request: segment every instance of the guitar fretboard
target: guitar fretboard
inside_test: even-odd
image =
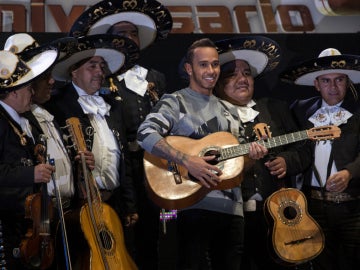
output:
[[[304,131],[300,131],[288,134],[278,136],[262,140],[256,142],[264,146],[269,149],[288,144],[304,140],[309,138],[306,130],[302,130]],[[224,148],[220,150],[220,156],[218,159],[218,161],[226,160],[248,154],[249,152],[250,143],[245,143],[247,144],[242,144],[230,147]]]

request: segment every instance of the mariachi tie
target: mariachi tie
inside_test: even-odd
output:
[[[20,123],[19,123],[22,129],[30,139],[31,137],[34,143],[34,139],[32,135],[31,128],[29,121],[29,120],[23,117],[20,117]]]
[[[109,111],[111,107],[110,105],[106,103],[102,97],[98,95],[84,95],[79,97],[78,101],[82,108],[85,114],[92,114],[96,115],[98,114],[102,116],[109,115]]]
[[[257,104],[252,100],[245,106],[237,106],[238,113],[240,118],[243,123],[246,123],[254,120],[259,113],[259,112],[255,110],[252,107]]]

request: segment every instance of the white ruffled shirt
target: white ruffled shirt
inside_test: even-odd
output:
[[[141,96],[144,96],[147,90],[148,85],[148,81],[146,79],[146,75],[147,77],[148,70],[138,65],[136,65],[124,73],[116,77],[119,81],[124,80],[125,82],[126,87],[137,94]]]
[[[104,101],[103,98],[96,93],[93,97],[89,97],[85,91],[73,84],[79,96],[78,101],[83,110],[83,112],[89,116],[90,123],[94,130],[94,134],[92,150],[95,158],[95,168],[92,172],[93,176],[95,179],[99,188],[107,190],[113,190],[120,185],[119,177],[120,178],[118,169],[120,165],[121,153],[118,143],[113,133],[110,129],[105,118],[109,113],[111,106]]]
[[[46,110],[34,104],[31,108],[33,114],[37,120],[43,132],[46,137],[46,144],[47,152],[51,158],[55,160],[55,165],[56,169],[54,174],[57,187],[62,197],[70,197],[74,194],[74,190],[73,175],[71,161],[67,153],[67,151],[64,145],[59,132],[56,128],[53,122],[53,116]],[[48,192],[50,196],[55,196],[54,184],[51,180],[47,185]]]
[[[253,100],[252,100],[245,106],[236,106],[238,113],[240,118],[243,123],[252,122],[253,122],[259,113],[259,112],[253,109],[252,107],[256,105],[255,101]]]
[[[330,106],[323,100],[321,108],[316,111],[308,120],[313,123],[315,127],[327,125],[333,125],[338,126],[342,124],[347,123],[347,120],[353,115],[345,109],[340,106],[342,102],[339,103],[333,106]],[[325,186],[327,179],[328,168],[332,146],[332,141],[329,140],[325,141],[320,141],[316,143],[315,150],[315,166],[319,174],[320,179],[317,179],[314,172],[312,176],[312,181],[311,185],[314,186],[321,187]],[[331,167],[329,176],[337,172],[337,169],[333,160]]]

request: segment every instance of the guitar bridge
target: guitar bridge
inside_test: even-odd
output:
[[[307,236],[305,237],[297,240],[289,241],[291,242],[286,242],[283,244],[288,245],[300,244],[308,240],[313,239],[313,236]]]
[[[182,182],[182,180],[181,175],[179,171],[176,163],[172,161],[168,161],[168,170],[173,173],[173,176],[176,184],[181,184]]]

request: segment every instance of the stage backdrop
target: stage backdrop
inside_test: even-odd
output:
[[[360,33],[348,34],[337,33],[339,34],[264,34],[264,35],[278,42],[282,50],[281,54],[282,58],[280,64],[276,69],[265,76],[256,80],[255,89],[255,97],[270,96],[282,99],[292,103],[293,99],[310,97],[318,94],[312,87],[291,86],[278,80],[279,73],[284,70],[287,66],[292,65],[300,61],[318,56],[323,49],[331,47],[336,48],[342,53],[360,55]],[[194,40],[205,37],[211,38],[214,41],[227,38],[244,35],[245,34],[170,34],[167,39],[159,41],[143,51],[141,63],[148,67],[152,67],[162,72],[166,75],[168,87],[168,92],[172,92],[186,86],[180,78],[178,73],[179,63],[187,48]],[[67,35],[63,33],[30,33],[40,44]],[[0,45],[2,49],[7,37],[13,33],[4,32],[0,34]],[[356,85],[359,90],[360,86]]]

